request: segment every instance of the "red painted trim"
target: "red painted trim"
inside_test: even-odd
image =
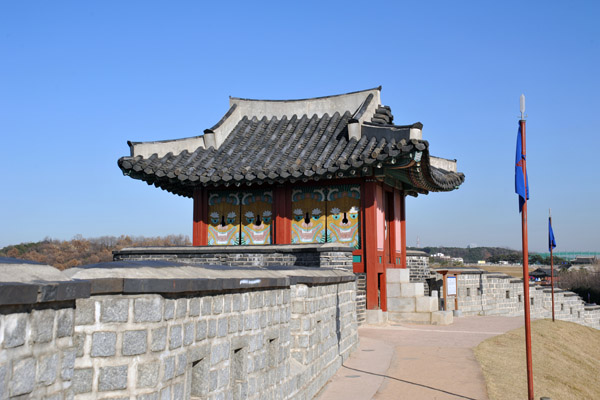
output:
[[[384,192],[381,184],[378,182],[375,187],[375,199],[374,201],[376,205],[375,210],[375,216],[376,220],[375,225],[374,235],[373,235],[376,239],[376,245],[377,251],[384,252],[385,246],[385,234],[384,230],[385,220],[385,203]],[[386,262],[385,261],[382,257],[382,262]]]
[[[365,268],[366,263],[365,254],[366,254],[365,249],[366,244],[365,241],[366,236],[365,225],[365,195],[365,184],[363,180],[360,184],[360,211],[359,220],[360,226],[359,233],[360,237],[361,249],[353,251],[353,255],[361,255],[361,261],[357,263],[353,263],[353,273],[365,273],[366,269]]]
[[[400,213],[401,249],[400,248],[401,254],[401,268],[407,268],[406,249],[406,206],[405,202],[406,196],[404,191],[400,191],[399,196],[400,194]]]
[[[193,221],[192,238],[192,242],[193,246],[200,246],[199,231],[199,224],[201,219],[200,214],[201,214],[199,210],[200,206],[200,198],[199,200],[201,189],[199,188],[194,188],[193,195]]]
[[[366,272],[366,309],[377,309],[379,305],[378,290],[379,281],[378,272],[378,261],[376,220],[377,216],[376,214],[377,210],[376,194],[377,182],[372,181],[364,182],[364,189],[361,195],[363,202],[365,234],[364,235],[364,256]]]
[[[203,203],[202,212],[202,217],[203,225],[201,225],[200,237],[202,245],[208,245],[208,227],[209,205],[209,198],[207,190],[203,190],[202,199],[202,205]]]
[[[275,244],[291,244],[291,188],[282,186],[280,187],[275,187],[273,191],[274,195],[273,207],[274,207],[273,212],[275,216]]]
[[[388,258],[390,261],[386,263],[386,268],[396,268],[396,214],[397,212],[395,206],[395,193],[394,189],[388,186],[384,185],[384,194],[387,206],[385,210],[386,214],[385,217],[389,226],[389,246],[386,246],[386,253],[389,252],[390,253],[385,256],[386,262]]]
[[[356,273],[364,273],[365,271],[364,253],[362,249],[356,249],[358,250],[353,250],[352,255],[355,256],[360,256],[362,261],[358,262],[353,262],[353,272]]]
[[[200,187],[194,188],[193,199],[193,246],[204,246],[208,244],[208,228],[207,224],[208,212],[208,205],[207,190]]]
[[[377,253],[376,262],[375,264],[377,273],[383,273],[385,265],[386,265],[385,260],[385,255],[384,251],[379,251],[378,249]],[[381,262],[379,262],[379,258],[381,257]]]
[[[292,229],[292,188],[288,186],[285,189],[285,208],[284,223],[285,241],[286,245],[291,243]]]

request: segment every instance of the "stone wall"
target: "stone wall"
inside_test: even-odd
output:
[[[357,287],[356,294],[356,299],[357,319],[359,326],[366,322],[366,273],[355,273],[357,279],[356,283]]]
[[[464,271],[457,277],[458,309],[464,315],[490,315],[513,316],[523,315],[524,310],[523,281],[505,274],[489,273],[480,270]],[[568,321],[595,328],[600,330],[600,306],[588,305],[575,293],[555,288],[555,318],[561,320]],[[530,283],[530,314],[532,318],[552,318],[552,299],[551,288],[534,283]],[[448,310],[454,310],[454,301],[452,296],[448,302]],[[443,297],[442,290],[439,295]]]
[[[453,320],[453,316],[451,311],[439,311],[437,298],[424,295],[424,284],[421,282],[410,282],[410,273],[408,269],[388,269],[386,283],[387,305],[387,320],[391,322],[424,324],[445,325],[451,324]]]
[[[431,274],[429,266],[429,257],[427,253],[421,251],[409,250],[407,252],[407,267],[410,271],[410,282],[417,283],[424,283],[424,295],[429,296],[430,290],[427,279],[429,279]]]
[[[17,284],[21,288],[34,286],[38,299],[29,304],[0,297],[0,400],[19,397],[58,399],[219,399],[230,398],[259,399],[312,398],[335,372],[357,344],[356,283],[353,273],[321,268],[286,268],[262,269],[248,267],[241,269],[208,267],[161,261],[123,261],[67,270],[64,274],[71,280],[58,283],[25,282]],[[52,286],[59,292],[76,281],[78,291],[67,290],[72,296],[67,300],[58,295],[48,301],[39,301],[44,287]],[[0,290],[11,285],[0,281]]]
[[[342,268],[351,271],[353,267],[352,262],[352,248],[341,246],[337,244],[297,244],[293,245],[272,245],[236,246],[197,246],[175,247],[146,247],[126,248],[112,253],[114,261],[133,260],[176,260],[206,265],[222,265],[242,267],[294,266],[301,267]]]
[[[292,361],[290,366],[295,373],[287,383],[282,393],[278,393],[273,399],[296,398],[311,399],[325,384],[329,378],[333,376],[358,342],[357,326],[355,322],[355,284],[335,285],[309,287],[305,285],[295,285],[292,289],[292,300],[290,349]],[[314,376],[314,369],[322,371],[318,376]]]
[[[247,293],[237,293],[197,297],[166,298],[160,295],[116,296],[93,296],[89,299],[78,300],[75,331],[78,344],[75,372],[77,378],[73,390],[81,398],[95,398],[104,393],[114,396],[126,396],[133,393],[142,398],[185,398],[185,394],[196,396],[224,396],[226,391],[257,393],[257,384],[266,374],[271,378],[262,383],[260,392],[272,394],[285,378],[285,358],[289,357],[290,345],[289,333],[282,327],[289,323],[289,292],[284,290],[265,290]]]
[[[14,398],[25,395],[31,398],[51,398],[56,394],[62,394],[66,388],[70,387],[74,373],[74,364],[76,356],[76,349],[73,338],[74,308],[74,303],[62,304],[49,308],[43,308],[27,310],[13,309],[14,313],[7,313],[5,308],[0,318],[0,399]]]
[[[322,268],[335,268],[349,271],[353,270],[352,248],[331,244],[266,245],[243,246],[243,253],[240,246],[209,246],[166,247],[127,248],[113,252],[113,260],[118,261],[139,261],[150,260],[183,261],[187,263],[243,267],[252,266],[256,267],[265,266],[311,267]],[[356,274],[357,280],[356,310],[358,324],[366,322],[366,274]]]

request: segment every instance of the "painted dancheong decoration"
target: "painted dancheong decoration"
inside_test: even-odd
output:
[[[328,188],[327,199],[327,206],[328,210],[327,221],[327,232],[331,242],[346,244],[356,249],[360,249],[360,225],[359,221],[360,209],[360,185],[336,185]]]
[[[253,191],[242,193],[241,210],[242,217],[241,222],[242,227],[241,234],[241,245],[252,245],[271,244],[272,211],[273,196],[271,191]]]
[[[360,249],[360,224],[359,220],[360,210],[360,185],[336,185],[327,187],[306,187],[292,190],[292,243],[329,243],[334,242],[343,244]]]
[[[359,221],[360,199],[360,185],[338,185],[330,187],[305,187],[292,190],[292,243],[325,243],[336,242],[360,249],[360,225]],[[209,210],[208,245],[259,245],[272,243],[272,216],[273,196],[272,191],[258,191],[234,192],[212,192],[209,196]]]
[[[292,226],[291,243],[324,243],[330,241],[326,234],[326,188],[303,187],[305,188],[295,189],[292,192]]]
[[[233,192],[214,192],[209,195],[209,208],[208,212],[209,216],[208,233],[208,245],[235,245],[240,244],[239,236],[240,228],[239,222],[240,200],[239,193]]]

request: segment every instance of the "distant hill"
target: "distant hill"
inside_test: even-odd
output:
[[[188,236],[180,235],[171,235],[163,237],[135,237],[122,235],[118,237],[112,236],[105,236],[86,239],[78,235],[70,241],[61,241],[48,238],[42,241],[8,246],[0,249],[0,256],[9,257],[40,262],[53,266],[61,270],[77,266],[112,261],[112,251],[133,246],[183,246],[191,244]]]
[[[189,237],[182,235],[171,235],[163,237],[138,237],[122,235],[118,237],[112,236],[106,236],[88,239],[78,236],[69,241],[62,241],[49,238],[39,242],[25,243],[8,246],[0,249],[0,256],[17,258],[40,262],[50,265],[62,270],[70,267],[112,261],[112,251],[133,246],[180,246],[191,245]],[[462,257],[465,263],[477,263],[480,259],[492,263],[496,263],[501,260],[515,263],[519,263],[523,260],[520,251],[497,247],[478,247],[470,248],[448,247],[428,247],[420,248],[411,247],[407,249],[423,251],[431,255],[439,253],[452,257]],[[543,263],[544,259],[538,254],[530,253],[530,264]],[[555,263],[561,261],[555,257]]]
[[[438,253],[442,253],[447,256],[454,257],[462,257],[465,263],[476,263],[480,260],[484,260],[488,262],[497,262],[502,260],[507,261],[514,261],[519,262],[522,253],[519,251],[505,248],[495,247],[474,247],[470,248],[448,247],[430,247],[418,248],[410,247],[409,250],[418,250],[423,251],[431,255]]]

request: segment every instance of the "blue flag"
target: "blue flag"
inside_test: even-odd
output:
[[[551,250],[556,247],[556,243],[552,227],[551,218],[549,218],[549,251],[553,251]]]
[[[525,156],[522,153],[521,126],[519,123],[518,137],[517,138],[516,154],[515,177],[515,191],[519,196],[519,212],[522,212],[522,207],[525,202],[525,199],[529,200],[529,193],[528,180],[526,174],[524,174],[525,160]]]

